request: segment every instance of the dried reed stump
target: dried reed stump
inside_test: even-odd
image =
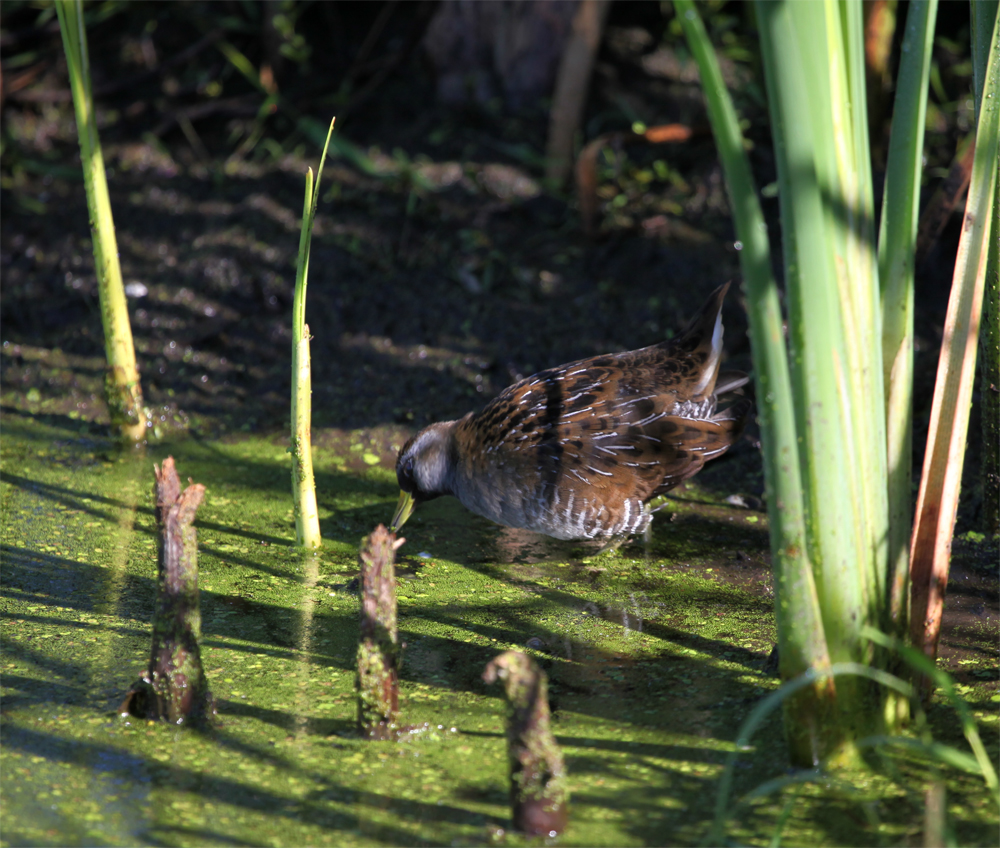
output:
[[[129,689],[118,712],[149,719],[164,719],[176,724],[188,721],[203,725],[214,713],[214,701],[209,691],[200,656],[201,625],[198,584],[196,531],[193,525],[197,510],[204,497],[205,486],[191,483],[183,492],[173,458],[168,457],[159,469],[154,466],[155,480],[156,515],[160,536],[158,559],[158,596],[153,621],[152,649],[147,673]]]
[[[493,659],[486,667],[482,678],[488,683],[502,681],[510,708],[508,716],[507,731],[513,825],[518,830],[529,835],[555,836],[566,828],[568,794],[563,758],[549,727],[550,717],[547,693],[547,679],[543,671],[524,653],[509,651]]]
[[[360,636],[357,659],[358,727],[363,736],[375,739],[394,739],[397,735],[399,650],[397,627],[397,608],[395,584],[394,553],[404,542],[380,524],[362,543],[359,557],[362,601]]]

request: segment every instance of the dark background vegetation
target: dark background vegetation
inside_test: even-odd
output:
[[[287,422],[292,289],[305,168],[316,162],[326,123],[337,115],[337,146],[324,174],[306,314],[314,339],[314,421],[316,428],[383,428],[387,453],[405,430],[474,409],[518,377],[583,356],[655,343],[683,324],[714,287],[740,273],[722,174],[709,133],[697,76],[668,2],[612,3],[579,136],[581,142],[635,125],[684,124],[694,132],[685,144],[612,147],[600,161],[601,232],[585,237],[573,192],[542,181],[553,57],[541,52],[492,65],[473,49],[442,55],[430,27],[445,5],[429,2],[105,2],[86,4],[94,88],[143,386],[159,432],[181,425],[201,434],[280,429]],[[7,414],[66,418],[84,434],[102,433],[107,421],[100,397],[103,348],[75,125],[58,25],[50,3],[8,1],[0,4],[2,64],[2,158],[0,162],[3,406]],[[926,143],[925,201],[944,176],[973,119],[967,3],[943,3],[939,10]],[[752,4],[712,2],[701,7],[752,145],[751,160],[759,186],[775,181]],[[957,214],[917,268],[916,453],[921,454],[957,237]],[[730,363],[748,369],[751,361],[740,297],[730,295],[725,314]],[[752,431],[732,465],[748,489],[763,492]],[[536,2],[519,8],[557,30],[566,5]],[[978,505],[974,473],[964,495],[959,530],[977,527]],[[888,118],[872,128],[878,194]],[[780,264],[777,198],[765,188],[775,259]],[[970,450],[977,451],[979,424],[974,412]],[[891,102],[891,84],[874,92]]]

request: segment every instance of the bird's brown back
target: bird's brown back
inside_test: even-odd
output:
[[[670,489],[699,471],[705,461],[725,451],[738,436],[751,403],[738,396],[728,411],[718,412],[715,391],[717,363],[706,380],[704,372],[712,353],[704,333],[688,332],[677,340],[618,354],[597,356],[541,372],[508,388],[477,415],[467,417],[456,426],[455,439],[466,466],[462,473],[476,479],[491,479],[495,485],[519,485],[522,496],[531,490],[537,509],[552,505],[557,489],[576,489],[610,509],[621,508],[622,499],[635,498],[643,502]],[[747,381],[744,376],[734,372],[724,375],[728,391]]]

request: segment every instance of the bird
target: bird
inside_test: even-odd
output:
[[[391,524],[394,533],[407,521],[416,505],[447,494],[456,497],[469,511],[508,527],[530,530],[563,540],[598,540],[612,550],[629,537],[646,532],[653,517],[649,502],[697,473],[707,461],[723,454],[739,439],[753,405],[742,389],[750,379],[746,373],[721,370],[723,330],[721,311],[729,283],[717,288],[679,336],[641,349],[587,358],[538,372],[508,387],[477,413],[429,425],[407,441],[399,451],[395,468],[401,492]]]

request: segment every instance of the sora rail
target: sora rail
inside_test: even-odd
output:
[[[652,518],[647,502],[697,473],[707,461],[722,455],[739,437],[753,404],[741,392],[749,377],[741,372],[720,372],[723,330],[720,313],[729,283],[717,289],[679,337],[639,350],[593,357],[539,372],[507,388],[477,414],[430,425],[408,441],[400,451],[395,471],[402,491],[391,526],[398,531],[417,504],[445,494],[456,496],[467,509],[503,525],[535,531],[563,540],[597,539],[616,545],[629,536],[645,531]]]

